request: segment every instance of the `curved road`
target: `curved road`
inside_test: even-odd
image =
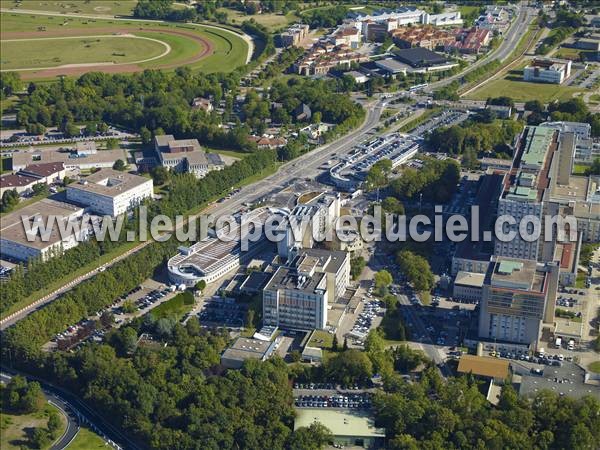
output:
[[[66,418],[67,422],[66,428],[62,436],[51,446],[51,450],[62,450],[68,446],[76,436],[80,428],[79,420],[78,416],[68,404],[59,397],[47,389],[42,384],[42,389],[49,403],[56,407],[60,412]],[[0,382],[8,383],[12,379],[13,375],[3,371],[4,372],[0,372]]]
[[[70,438],[65,434],[53,448],[57,450],[65,448],[72,440],[79,430],[79,422],[90,423],[90,427],[104,439],[110,447],[117,449],[122,449],[141,450],[139,446],[126,434],[110,423],[73,393],[47,382],[35,376],[30,375],[2,366],[0,374],[0,379],[5,380],[10,380],[11,376],[20,375],[30,380],[39,382],[45,395],[55,404],[61,409],[69,412],[70,420],[76,421],[76,432],[72,421],[71,426],[68,430]]]

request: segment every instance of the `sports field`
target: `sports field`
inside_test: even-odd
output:
[[[79,18],[15,13],[1,13],[0,35],[2,39],[1,70],[18,70],[24,79],[50,79],[58,75],[77,76],[90,71],[118,72],[129,73],[143,70],[147,68],[168,69],[185,66],[205,72],[231,71],[245,63],[248,52],[248,45],[241,36],[231,31],[202,25],[157,23],[131,20]]]

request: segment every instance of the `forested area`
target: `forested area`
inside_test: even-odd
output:
[[[409,167],[404,170],[402,176],[393,180],[390,184],[390,192],[396,197],[401,200],[411,200],[417,198],[419,194],[422,194],[424,200],[439,203],[443,203],[449,200],[456,190],[460,177],[460,169],[457,163],[452,160],[445,160],[441,161],[433,158],[423,158],[423,165],[419,170]]]
[[[552,392],[542,391],[530,401],[520,397],[511,386],[503,388],[498,407],[492,406],[478,388],[478,383],[468,376],[443,381],[436,369],[427,369],[418,383],[393,382],[388,385],[385,393],[378,393],[375,398],[376,424],[386,428],[388,439],[386,448],[391,450],[402,449],[428,449],[433,448],[456,449],[572,449],[595,449],[600,441],[600,403],[591,396],[578,400],[567,397],[561,397]]]
[[[458,125],[437,128],[427,135],[426,143],[433,151],[475,159],[481,154],[485,153],[490,156],[511,159],[512,155],[511,145],[522,130],[524,125],[520,122],[511,120],[496,120],[491,123],[468,121]]]

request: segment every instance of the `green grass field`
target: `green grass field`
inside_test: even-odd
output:
[[[283,28],[298,18],[292,12],[285,15],[281,14],[268,13],[253,15],[247,15],[239,11],[229,8],[224,7],[217,10],[220,12],[224,12],[227,14],[229,23],[238,25],[247,20],[253,19],[259,24],[263,25],[271,31],[274,31]]]
[[[187,65],[193,69],[208,72],[226,72],[231,71],[245,63],[249,45],[240,37],[222,29],[212,28],[187,24],[160,24],[140,21],[78,18],[67,18],[59,16],[48,16],[8,13],[1,13],[0,18],[1,25],[0,29],[2,33],[25,32],[33,33],[33,37],[44,37],[44,31],[52,32],[85,29],[85,34],[92,34],[95,29],[102,30],[100,34],[110,34],[111,29],[129,32],[138,36],[160,40],[171,46],[171,52],[160,58],[147,62],[138,64],[143,68],[157,68],[168,65],[175,67],[186,61],[194,58],[201,50],[201,44],[184,36],[167,33],[170,31],[181,31],[194,34],[212,42],[215,52],[201,60]],[[143,60],[151,57],[149,52],[143,50],[135,53],[144,57],[130,59],[129,61]],[[161,50],[158,54],[164,52],[165,48],[162,44],[139,40],[136,43],[145,42],[160,46]],[[7,58],[3,54],[2,59],[3,69]],[[140,30],[141,27],[152,27],[153,30]],[[28,59],[35,59],[38,52],[32,51],[33,57]],[[61,61],[58,65],[71,63]],[[108,51],[108,56],[113,57],[112,52]],[[25,67],[22,65],[13,65],[12,67]],[[8,40],[12,36],[2,36]],[[43,42],[60,42],[58,41],[39,41]],[[66,58],[63,51],[62,60]],[[157,31],[164,28],[165,32]],[[80,63],[89,61],[78,60]]]
[[[10,414],[0,410],[0,448],[3,450],[18,450],[22,448],[30,448],[28,445],[30,442],[28,435],[30,430],[35,427],[46,428],[50,411],[54,411],[58,412],[57,408],[47,403],[42,410],[38,412],[30,414]],[[66,423],[65,417],[59,413],[62,427],[59,431],[59,436],[63,434]]]
[[[565,86],[550,84],[526,82],[520,80],[522,70],[510,70],[503,78],[491,81],[475,91],[466,96],[467,99],[480,100],[485,100],[490,97],[496,97],[500,94],[511,98],[516,101],[521,102],[532,100],[539,100],[543,103],[547,103],[556,100],[566,100],[572,98],[574,94],[581,92],[581,90],[575,87]]]
[[[155,319],[167,318],[172,317],[179,321],[185,314],[185,313],[191,310],[193,306],[194,300],[193,294],[189,292],[184,292],[177,295],[171,299],[157,306],[150,312],[151,316]]]
[[[158,57],[169,49],[165,44],[143,37],[109,36],[107,37],[84,37],[70,38],[3,41],[0,46],[0,61],[3,70],[14,70],[36,68],[54,67],[69,64],[104,63],[130,63]]]
[[[315,330],[312,337],[308,344],[308,346],[321,348],[326,349],[331,349],[333,341],[333,335],[326,331],[322,330]],[[344,343],[342,342],[337,343],[341,346]]]
[[[109,448],[103,439],[92,431],[85,427],[81,427],[77,435],[73,441],[67,446],[68,450],[86,450],[105,449]]]
[[[56,12],[66,14],[126,15],[131,15],[134,8],[138,0],[120,0],[116,1],[106,0],[73,0],[69,1],[39,0],[23,0],[19,1],[11,0],[0,0],[0,6],[3,8],[14,8],[17,10],[30,10]]]

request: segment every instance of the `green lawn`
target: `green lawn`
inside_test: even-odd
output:
[[[99,436],[87,428],[85,427],[81,427],[77,435],[73,441],[67,446],[68,450],[84,450],[105,449],[109,449],[104,440]]]
[[[30,443],[28,435],[29,431],[33,428],[46,428],[50,411],[54,410],[60,412],[57,408],[47,403],[42,410],[38,412],[30,414],[9,414],[0,410],[0,448],[3,450],[17,450],[23,448],[31,448],[27,445]],[[59,437],[63,434],[66,424],[65,417],[59,412],[62,426],[58,433]]]
[[[243,159],[247,157],[252,154],[252,153],[233,150],[226,150],[214,148],[205,147],[205,151],[212,153],[217,153],[221,155],[228,156],[240,159]]]
[[[164,42],[171,47],[171,51],[166,55],[156,60],[141,63],[140,66],[146,68],[155,68],[159,64],[163,66],[174,64],[192,58],[197,54],[202,51],[202,45],[194,41],[183,36],[174,35],[169,33],[165,33],[158,31],[145,31],[141,32],[135,32],[136,35],[159,40]]]
[[[574,165],[573,174],[578,175],[585,175],[586,172],[589,168],[589,166],[582,164],[576,164]]]
[[[586,277],[586,273],[582,271],[578,271],[576,279],[575,286],[576,288],[581,289],[585,288]]]
[[[39,0],[22,0],[18,2],[14,0],[0,0],[0,6],[3,8],[15,8],[18,10],[26,10],[47,11],[68,14],[90,14],[105,15],[131,15],[138,0],[120,0],[116,1],[106,0],[79,0],[63,1],[47,0],[43,1]]]
[[[216,10],[227,14],[229,23],[238,25],[247,20],[252,19],[258,23],[265,26],[270,31],[274,31],[286,27],[288,24],[298,20],[294,13],[289,13],[285,15],[282,14],[268,13],[252,15],[247,15],[242,12],[229,8],[223,7]]]
[[[600,361],[596,361],[588,365],[588,369],[593,372],[596,373],[600,373]]]
[[[333,341],[333,335],[326,331],[322,330],[315,330],[307,346],[328,349],[330,349],[332,345]],[[343,342],[338,342],[339,346],[343,345]]]
[[[538,100],[545,104],[557,100],[566,100],[572,98],[574,94],[582,91],[578,88],[553,84],[535,83],[518,81],[515,76],[509,74],[502,79],[494,80],[486,84],[479,89],[467,95],[466,98],[476,100],[485,100],[490,97],[495,97],[501,94],[509,97],[518,102],[525,102],[531,100]]]
[[[84,37],[52,39],[18,40],[2,41],[0,49],[2,68],[14,70],[47,67],[54,67],[69,64],[102,63],[131,63],[157,57],[164,53],[167,49],[166,45],[145,37],[110,36],[106,37]]]
[[[194,302],[194,295],[190,292],[184,292],[177,295],[171,299],[159,305],[155,308],[151,310],[150,314],[156,319],[172,317],[179,321],[188,311],[192,309]]]

